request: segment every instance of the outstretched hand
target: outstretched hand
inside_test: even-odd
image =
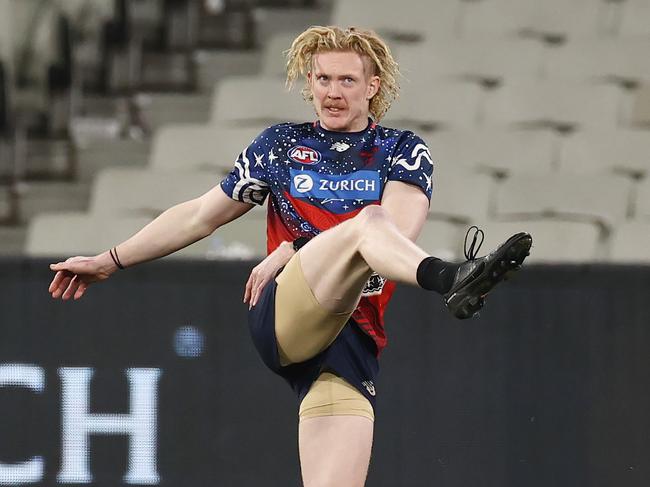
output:
[[[282,242],[278,247],[253,269],[246,284],[243,301],[245,303],[249,303],[249,310],[256,305],[265,287],[275,276],[278,270],[288,262],[295,253],[291,242]]]
[[[93,257],[84,257],[80,256],[70,258],[63,262],[50,264],[50,269],[56,273],[49,287],[48,291],[55,300],[59,298],[66,300],[73,298],[76,300],[82,297],[91,283],[107,279],[115,271],[116,267],[112,265],[101,255]]]

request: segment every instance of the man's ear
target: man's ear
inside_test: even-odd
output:
[[[369,83],[367,97],[368,100],[372,99],[377,93],[379,90],[380,85],[381,81],[379,77],[377,76],[373,76],[370,81]]]

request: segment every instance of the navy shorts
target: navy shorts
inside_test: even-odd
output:
[[[333,343],[326,349],[307,361],[283,366],[280,363],[275,332],[275,296],[277,284],[273,279],[264,289],[255,307],[249,311],[249,327],[254,344],[264,363],[274,372],[284,378],[298,395],[301,402],[313,383],[322,372],[330,371],[343,378],[362,393],[370,402],[374,410],[376,394],[375,380],[379,370],[376,345],[373,340],[362,331],[352,319],[347,322]]]

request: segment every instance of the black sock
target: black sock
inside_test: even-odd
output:
[[[418,284],[424,289],[436,291],[441,294],[447,293],[451,288],[457,270],[460,264],[450,263],[434,257],[427,257],[419,264],[416,275]]]

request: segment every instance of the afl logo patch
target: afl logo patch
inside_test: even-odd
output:
[[[306,165],[317,164],[321,159],[321,154],[317,151],[311,148],[304,146],[295,146],[288,150],[288,157],[295,162],[302,164],[308,164]]]

